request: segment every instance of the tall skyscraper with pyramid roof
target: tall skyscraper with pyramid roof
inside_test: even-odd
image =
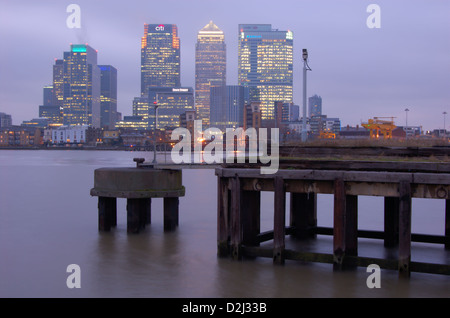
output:
[[[198,32],[195,55],[195,104],[198,118],[202,119],[204,125],[209,127],[210,119],[210,87],[226,86],[226,46],[224,38],[224,32],[220,29],[211,21]]]

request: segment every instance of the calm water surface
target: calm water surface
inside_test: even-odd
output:
[[[2,150],[0,154],[0,297],[239,297],[450,297],[450,277],[446,276],[415,273],[406,281],[399,279],[396,271],[381,270],[381,289],[370,289],[365,285],[369,273],[363,268],[347,272],[333,272],[332,265],[289,261],[283,266],[274,266],[271,259],[244,260],[240,262],[216,258],[216,179],[213,169],[183,171],[183,183],[186,188],[186,196],[180,199],[180,215],[179,228],[173,233],[163,233],[162,199],[154,199],[152,205],[152,224],[138,235],[128,235],[126,231],[126,199],[118,199],[118,227],[109,233],[98,232],[97,198],[88,194],[93,185],[95,168],[136,166],[131,158],[142,157],[152,161],[152,152],[76,151],[40,151]],[[413,233],[443,234],[444,204],[442,200],[413,200]],[[359,228],[381,230],[383,226],[383,198],[361,197],[359,201]],[[413,244],[412,259],[419,261],[433,260],[438,263],[450,263],[450,252],[445,252],[442,245]],[[318,223],[322,226],[332,226],[332,195],[320,195],[318,202]],[[359,255],[381,257],[394,252],[384,249],[381,241],[359,239]],[[262,193],[262,230],[272,229],[273,193]],[[69,264],[78,264],[81,269],[81,289],[69,289],[66,284],[67,275],[66,269]],[[332,237],[319,237],[309,244],[316,250],[332,253]],[[295,244],[288,237],[287,244]],[[158,158],[164,162],[164,155]]]

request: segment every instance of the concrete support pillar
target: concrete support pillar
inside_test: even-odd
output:
[[[111,227],[117,226],[117,211],[116,198],[112,197],[98,197],[98,223],[99,231],[110,231]]]
[[[179,222],[179,198],[177,197],[165,197],[164,200],[164,231],[171,231],[175,230],[178,226]]]
[[[146,198],[144,199],[127,199],[127,233],[138,233],[141,229],[145,228],[145,223],[146,225],[148,214],[150,201]]]

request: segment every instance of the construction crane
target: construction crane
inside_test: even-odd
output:
[[[392,137],[392,132],[396,127],[394,124],[394,118],[396,117],[374,117],[373,119],[369,119],[367,123],[362,123],[362,126],[369,130],[370,132],[370,138],[374,138],[378,139],[380,135],[380,133],[384,135],[384,139],[391,139]],[[389,119],[391,120],[386,120]]]

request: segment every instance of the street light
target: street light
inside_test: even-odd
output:
[[[443,132],[445,137],[446,133],[446,116],[447,112],[444,111],[443,113],[444,117],[444,131]]]
[[[307,63],[308,55],[307,49],[303,49],[302,52],[302,57],[304,62],[303,71],[303,108],[302,129],[302,140],[304,143],[307,139],[306,118],[306,73],[308,70],[311,71],[311,69]]]
[[[405,109],[406,117],[406,131],[405,129],[406,135],[406,139],[408,139],[408,115],[409,109],[407,108]]]
[[[157,101],[154,101],[155,113],[155,117],[154,134],[153,139],[154,153],[153,164],[155,164],[157,163],[156,158],[156,139],[157,121],[157,110],[158,106]]]

